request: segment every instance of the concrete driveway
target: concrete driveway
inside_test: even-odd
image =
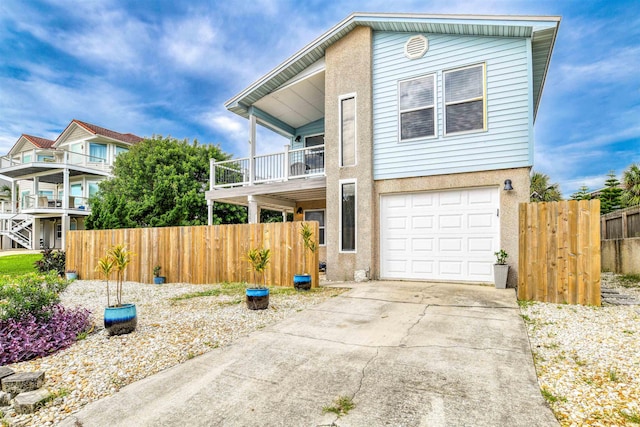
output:
[[[356,285],[348,292],[239,340],[227,347],[218,349],[125,387],[115,395],[90,404],[63,422],[63,426],[419,426],[555,426],[559,425],[539,392],[526,331],[517,306],[513,289],[497,290],[491,287],[454,284],[380,281]],[[341,417],[322,411],[341,395],[351,398],[356,407]]]

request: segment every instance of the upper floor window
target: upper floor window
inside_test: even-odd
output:
[[[319,232],[318,239],[319,245],[325,245],[325,210],[305,210],[304,215],[304,221],[318,221],[319,225]]]
[[[115,154],[116,156],[122,153],[125,153],[129,151],[129,149],[124,147],[116,146],[115,149]]]
[[[423,77],[399,82],[399,90],[400,140],[402,141],[425,137],[431,137],[435,136],[435,74]]]
[[[444,82],[445,124],[445,134],[473,131],[479,131],[486,130],[486,96],[485,73],[485,65],[482,64],[443,72]]]
[[[356,143],[356,101],[355,96],[340,98],[340,166],[352,166],[356,164],[356,151],[355,147]]]
[[[32,155],[30,154],[23,154],[23,163],[30,163],[32,160]]]
[[[105,163],[107,159],[107,145],[99,143],[89,143],[89,161],[93,163]]]

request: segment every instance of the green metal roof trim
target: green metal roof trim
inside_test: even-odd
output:
[[[496,37],[532,37],[532,49],[534,109],[534,119],[537,111],[561,17],[555,16],[508,16],[462,15],[395,14],[377,13],[354,13],[340,22],[234,97],[224,104],[227,109],[244,117],[248,117],[248,109],[255,102],[278,88],[290,79],[324,56],[326,49],[358,26],[369,26],[375,31],[387,31],[417,33],[450,34]]]

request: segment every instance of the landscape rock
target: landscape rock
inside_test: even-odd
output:
[[[1,368],[0,366],[0,380],[1,380],[6,377],[13,375],[15,372],[11,369],[7,367],[2,366]]]
[[[41,371],[37,372],[30,372],[14,374],[2,379],[2,391],[6,392],[14,396],[24,392],[32,391],[41,388],[44,383],[44,372]]]
[[[43,388],[37,390],[21,393],[16,396],[13,401],[13,406],[16,412],[20,414],[27,414],[36,412],[36,410],[46,402],[50,395],[49,391]]]
[[[10,396],[8,393],[1,391],[0,392],[0,407],[7,406],[10,404]]]

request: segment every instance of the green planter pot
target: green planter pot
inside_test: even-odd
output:
[[[269,288],[247,288],[246,291],[246,303],[248,308],[252,310],[262,310],[268,308],[269,300]]]
[[[135,304],[124,304],[120,306],[106,307],[104,311],[104,326],[110,336],[117,335],[127,334],[134,331],[137,325],[137,313]]]

